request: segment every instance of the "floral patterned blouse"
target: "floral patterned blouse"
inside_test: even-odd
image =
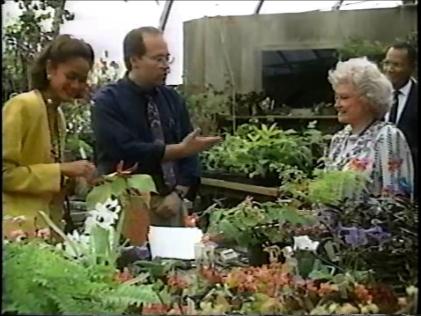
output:
[[[376,196],[398,194],[413,197],[413,188],[414,174],[413,163],[409,147],[403,134],[397,127],[390,123],[376,121],[359,135],[352,134],[351,126],[347,125],[344,129],[335,134],[332,138],[326,163],[326,170],[350,170],[361,171],[368,177],[369,181],[367,184],[367,194]]]

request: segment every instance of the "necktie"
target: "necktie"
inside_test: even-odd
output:
[[[389,118],[389,122],[396,124],[397,118],[397,114],[399,102],[399,99],[398,99],[400,92],[399,90],[395,90],[394,93],[394,100],[390,113]]]
[[[158,108],[152,97],[148,95],[147,98],[148,99],[147,110],[148,119],[150,124],[151,131],[155,142],[159,142],[160,143],[165,144],[165,140],[162,128],[161,121]],[[161,162],[161,166],[163,174],[164,181],[167,186],[172,190],[176,184],[176,179],[174,169],[174,163],[171,161]]]

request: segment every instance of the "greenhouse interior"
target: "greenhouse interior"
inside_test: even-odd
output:
[[[418,305],[418,164],[417,1],[312,1],[256,0],[244,1],[118,0],[110,1],[22,0],[2,0],[2,38],[3,278],[2,315],[256,315],[421,314]]]

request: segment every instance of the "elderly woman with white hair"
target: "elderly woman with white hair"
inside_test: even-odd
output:
[[[380,71],[377,65],[364,58],[354,58],[344,62],[338,62],[336,69],[330,71],[328,78],[335,92],[335,107],[338,112],[338,121],[348,125],[332,137],[326,164],[326,170],[353,170],[363,172],[369,180],[366,187],[366,193],[371,196],[402,195],[409,197],[413,197],[413,164],[409,147],[402,132],[392,124],[383,122],[382,119],[392,105],[393,89],[391,83]]]

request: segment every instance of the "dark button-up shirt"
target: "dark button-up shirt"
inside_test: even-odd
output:
[[[158,107],[165,140],[165,144],[173,144],[181,142],[186,135],[193,130],[185,103],[175,90],[165,86],[161,86],[147,90],[137,85],[126,76],[115,83],[106,86],[98,91],[94,97],[94,105],[92,109],[92,119],[96,142],[96,153],[98,169],[101,174],[112,173],[120,160],[124,161],[126,168],[138,163],[138,173],[148,174],[153,177],[159,192],[165,193],[169,190],[163,183],[161,163],[165,150],[165,145],[155,142],[149,125],[147,113],[147,95],[151,95]],[[200,175],[198,156],[194,155],[186,158],[175,160],[174,167],[178,185],[191,186],[198,184]]]

